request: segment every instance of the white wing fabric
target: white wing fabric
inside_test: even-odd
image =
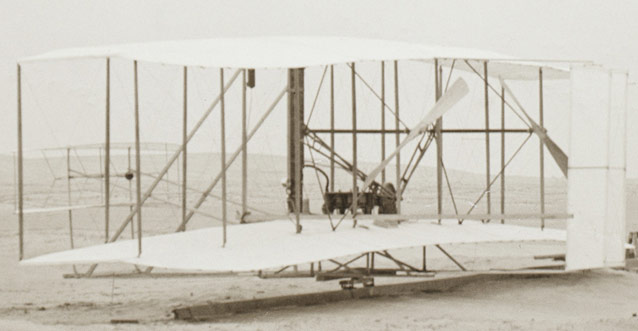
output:
[[[366,227],[342,227],[333,232],[324,220],[305,220],[303,233],[297,234],[288,219],[268,222],[228,226],[228,241],[225,247],[221,246],[222,228],[216,227],[143,238],[143,254],[137,258],[137,240],[129,240],[49,254],[21,261],[21,265],[86,264],[114,262],[181,270],[212,271],[233,271],[237,272],[267,269],[338,258],[368,252],[441,244],[454,244],[492,242],[547,241],[564,241],[566,236],[563,230],[533,228],[521,226],[497,224],[483,224],[477,221],[466,221],[460,226],[456,220],[444,221],[440,226],[434,220],[406,221],[394,228],[376,227],[371,220],[358,222]]]

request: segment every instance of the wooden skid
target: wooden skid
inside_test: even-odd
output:
[[[368,270],[364,268],[353,268],[349,271],[338,272],[316,272],[316,281],[326,281],[338,279],[349,278],[359,276],[369,275],[390,276],[396,276],[398,270],[394,269],[370,269]]]
[[[547,259],[551,259],[555,261],[565,261],[565,254],[553,254],[549,255],[542,255],[534,256],[535,261],[536,260]]]
[[[301,271],[294,272],[296,271],[292,271],[290,272],[281,272],[279,273],[263,272],[259,274],[258,273],[258,277],[264,279],[269,279],[290,278],[306,278],[313,277],[313,275],[308,271]]]
[[[97,279],[104,278],[179,278],[202,277],[218,277],[241,276],[243,275],[248,276],[252,276],[256,273],[246,272],[239,273],[231,272],[122,272],[120,273],[92,273],[94,274],[79,273],[75,274],[71,273],[63,275],[63,278],[68,279],[93,278]]]
[[[533,272],[518,272],[514,273],[502,272],[464,274],[459,276],[431,279],[414,282],[341,290],[293,295],[247,300],[243,300],[223,302],[212,302],[205,304],[179,308],[173,310],[175,318],[179,320],[194,321],[212,320],[232,314],[251,312],[282,307],[297,307],[331,303],[348,300],[380,297],[419,292],[435,292],[448,290],[475,281],[496,280],[514,278],[528,278],[538,276],[545,276],[553,274],[563,274],[563,272],[550,272],[535,271]]]

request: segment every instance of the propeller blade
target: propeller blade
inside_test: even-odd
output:
[[[515,96],[509,87],[501,77],[500,79],[500,84],[505,90],[523,113],[529,122],[531,127],[533,131],[541,140],[547,148],[550,154],[563,173],[566,178],[568,174],[568,157],[562,150],[547,134],[545,129],[541,127],[529,116]]]
[[[542,128],[534,123],[533,130],[539,137],[547,148],[550,154],[563,173],[567,179],[568,173],[568,158],[566,154],[562,150],[545,132]]]
[[[375,179],[400,150],[417,137],[422,134],[427,130],[428,126],[432,124],[468,93],[469,89],[466,83],[462,78],[458,78],[447,91],[436,103],[433,107],[419,123],[411,130],[409,134],[397,147],[394,152],[387,157],[371,172],[370,172],[363,185],[362,191],[366,189]]]

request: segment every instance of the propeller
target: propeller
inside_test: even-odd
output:
[[[466,95],[469,91],[467,84],[462,78],[458,78],[452,85],[435,104],[431,110],[426,115],[410,132],[406,138],[401,142],[391,154],[387,157],[371,172],[370,172],[363,185],[362,191],[369,187],[369,186],[387,165],[396,155],[403,148],[410,142],[420,135],[426,132],[427,128],[439,118]]]
[[[511,97],[530,123],[531,127],[533,131],[541,140],[547,148],[553,158],[563,173],[566,178],[568,175],[568,157],[562,150],[547,134],[545,129],[540,126],[526,113],[524,109],[514,95],[509,87],[501,77],[500,79],[500,84]]]

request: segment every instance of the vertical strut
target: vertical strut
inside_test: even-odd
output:
[[[425,272],[427,271],[426,256],[426,246],[423,246],[422,249],[422,271]]]
[[[13,161],[13,190],[14,190],[13,194],[14,210],[18,210],[18,205],[17,207],[18,199],[18,195],[17,188],[18,190],[17,179],[17,157],[15,152],[12,153]]]
[[[352,63],[351,68],[351,82],[352,104],[352,148],[353,158],[352,185],[352,212],[355,226],[356,224],[356,217],[358,206],[358,197],[357,176],[358,172],[357,157],[357,124],[356,91],[356,86],[355,63]]]
[[[373,271],[374,271],[375,265],[375,252],[371,252],[370,259],[370,270]]]
[[[102,146],[98,147],[98,157],[99,175],[102,179],[99,181],[100,185],[100,191],[99,189],[100,195],[100,203],[103,204],[104,202],[104,182],[103,180],[104,174],[102,166],[104,163],[103,164],[102,153]]]
[[[442,154],[443,150],[442,131],[442,118],[438,118],[435,124],[435,132],[437,152],[437,214],[440,215],[442,214],[442,200],[443,196],[442,189],[443,176],[442,169]],[[434,59],[435,83],[435,103],[440,99],[442,93],[441,88],[441,83],[439,70],[438,59]],[[440,225],[441,220],[439,217],[438,221]]]
[[[334,68],[332,64],[330,67],[330,191],[334,193],[335,171],[335,151],[334,153],[335,145],[335,135],[334,131],[335,127],[334,106]]]
[[[134,93],[135,113],[134,111],[135,130],[136,170],[136,198],[138,241],[138,256],[141,256],[142,250],[142,216],[141,181],[141,166],[140,143],[140,134],[139,111],[138,79],[138,65],[137,61],[134,61]]]
[[[181,194],[182,204],[182,211],[181,209],[182,217],[182,223],[185,223],[186,218],[187,204],[187,158],[188,126],[187,122],[188,116],[188,85],[187,87],[188,79],[188,71],[187,66],[184,66],[183,71],[183,107],[182,140],[183,147],[182,158],[182,190]]]
[[[386,148],[385,143],[386,143],[385,138],[385,129],[386,125],[385,120],[385,63],[381,60],[381,132],[381,161],[385,160],[385,152]],[[381,173],[381,182],[383,185],[386,181],[386,171],[385,166]]]
[[[225,121],[225,107],[224,74],[224,69],[220,68],[220,115],[220,123],[221,145],[221,150],[222,188],[221,186],[222,194],[222,210],[223,232],[223,242],[222,246],[225,246],[227,239],[227,195],[227,175],[225,167],[226,165],[226,148]]]
[[[133,209],[133,196],[132,181],[128,179],[129,189],[129,211],[131,212]],[[127,149],[127,160],[128,162],[127,173],[131,174],[132,173],[131,158],[131,148],[130,145]],[[131,235],[131,239],[135,239],[134,223],[136,222],[130,222]]]
[[[242,141],[242,204],[241,221],[242,223],[247,213],[247,179],[248,173],[247,166],[248,168],[247,157],[247,106],[246,102],[247,80],[247,71],[245,68],[242,73]]]
[[[70,155],[70,149],[68,146],[66,151],[67,179],[67,203],[69,207],[68,214],[69,231],[70,239],[70,246],[72,250],[74,248],[73,229],[73,213],[70,207],[72,206],[71,181]]]
[[[304,68],[288,69],[288,175],[288,206],[289,212],[295,212],[296,233],[301,233],[300,214],[302,210],[303,186],[303,178],[304,148],[303,144],[304,126]]]
[[[501,183],[500,192],[501,199],[500,204],[500,212],[503,216],[505,213],[505,152],[505,93],[504,88],[501,88],[501,156],[501,172],[502,170],[500,185]],[[504,224],[504,219],[501,219],[501,224]]]
[[[71,191],[72,193],[71,180],[70,155],[70,148],[67,148],[66,154],[67,176],[67,203],[69,207],[68,214],[69,233],[70,243],[70,248],[74,250],[73,220],[72,213],[71,205],[72,207],[72,198]],[[77,274],[77,270],[75,265],[73,265],[73,270],[75,274]]]
[[[105,123],[105,149],[104,172],[104,180],[105,186],[104,190],[105,214],[105,242],[108,242],[109,237],[110,215],[110,58],[107,57],[106,62],[106,78]]]
[[[545,186],[544,163],[544,144],[543,139],[539,139],[540,143],[539,161],[540,173],[540,204],[541,214],[544,215],[545,213]],[[543,73],[542,68],[539,68],[539,123],[540,127],[544,130],[544,120],[543,97]],[[541,229],[544,229],[545,223],[545,218],[541,216]]]
[[[395,144],[397,148],[400,144],[400,132],[399,103],[399,93],[398,70],[398,61],[394,60],[394,83],[395,105]],[[400,214],[401,212],[401,204],[402,196],[400,186],[401,188],[401,171],[400,152],[396,152],[396,193],[397,191],[396,201],[397,213]]]
[[[23,170],[22,122],[22,108],[21,85],[21,66],[17,64],[17,139],[18,147],[17,145],[18,171],[18,216],[19,238],[19,260],[22,260],[24,256],[24,220],[23,205],[24,193]]]
[[[483,61],[484,75],[484,94],[485,116],[485,126],[486,134],[485,132],[486,156],[486,185],[490,185],[491,180],[490,167],[490,145],[489,122],[489,103],[488,94],[489,90],[488,79],[488,65],[487,61]],[[491,192],[489,189],[486,194],[487,212],[488,215],[491,214]],[[491,220],[487,219],[486,221],[488,222]]]

